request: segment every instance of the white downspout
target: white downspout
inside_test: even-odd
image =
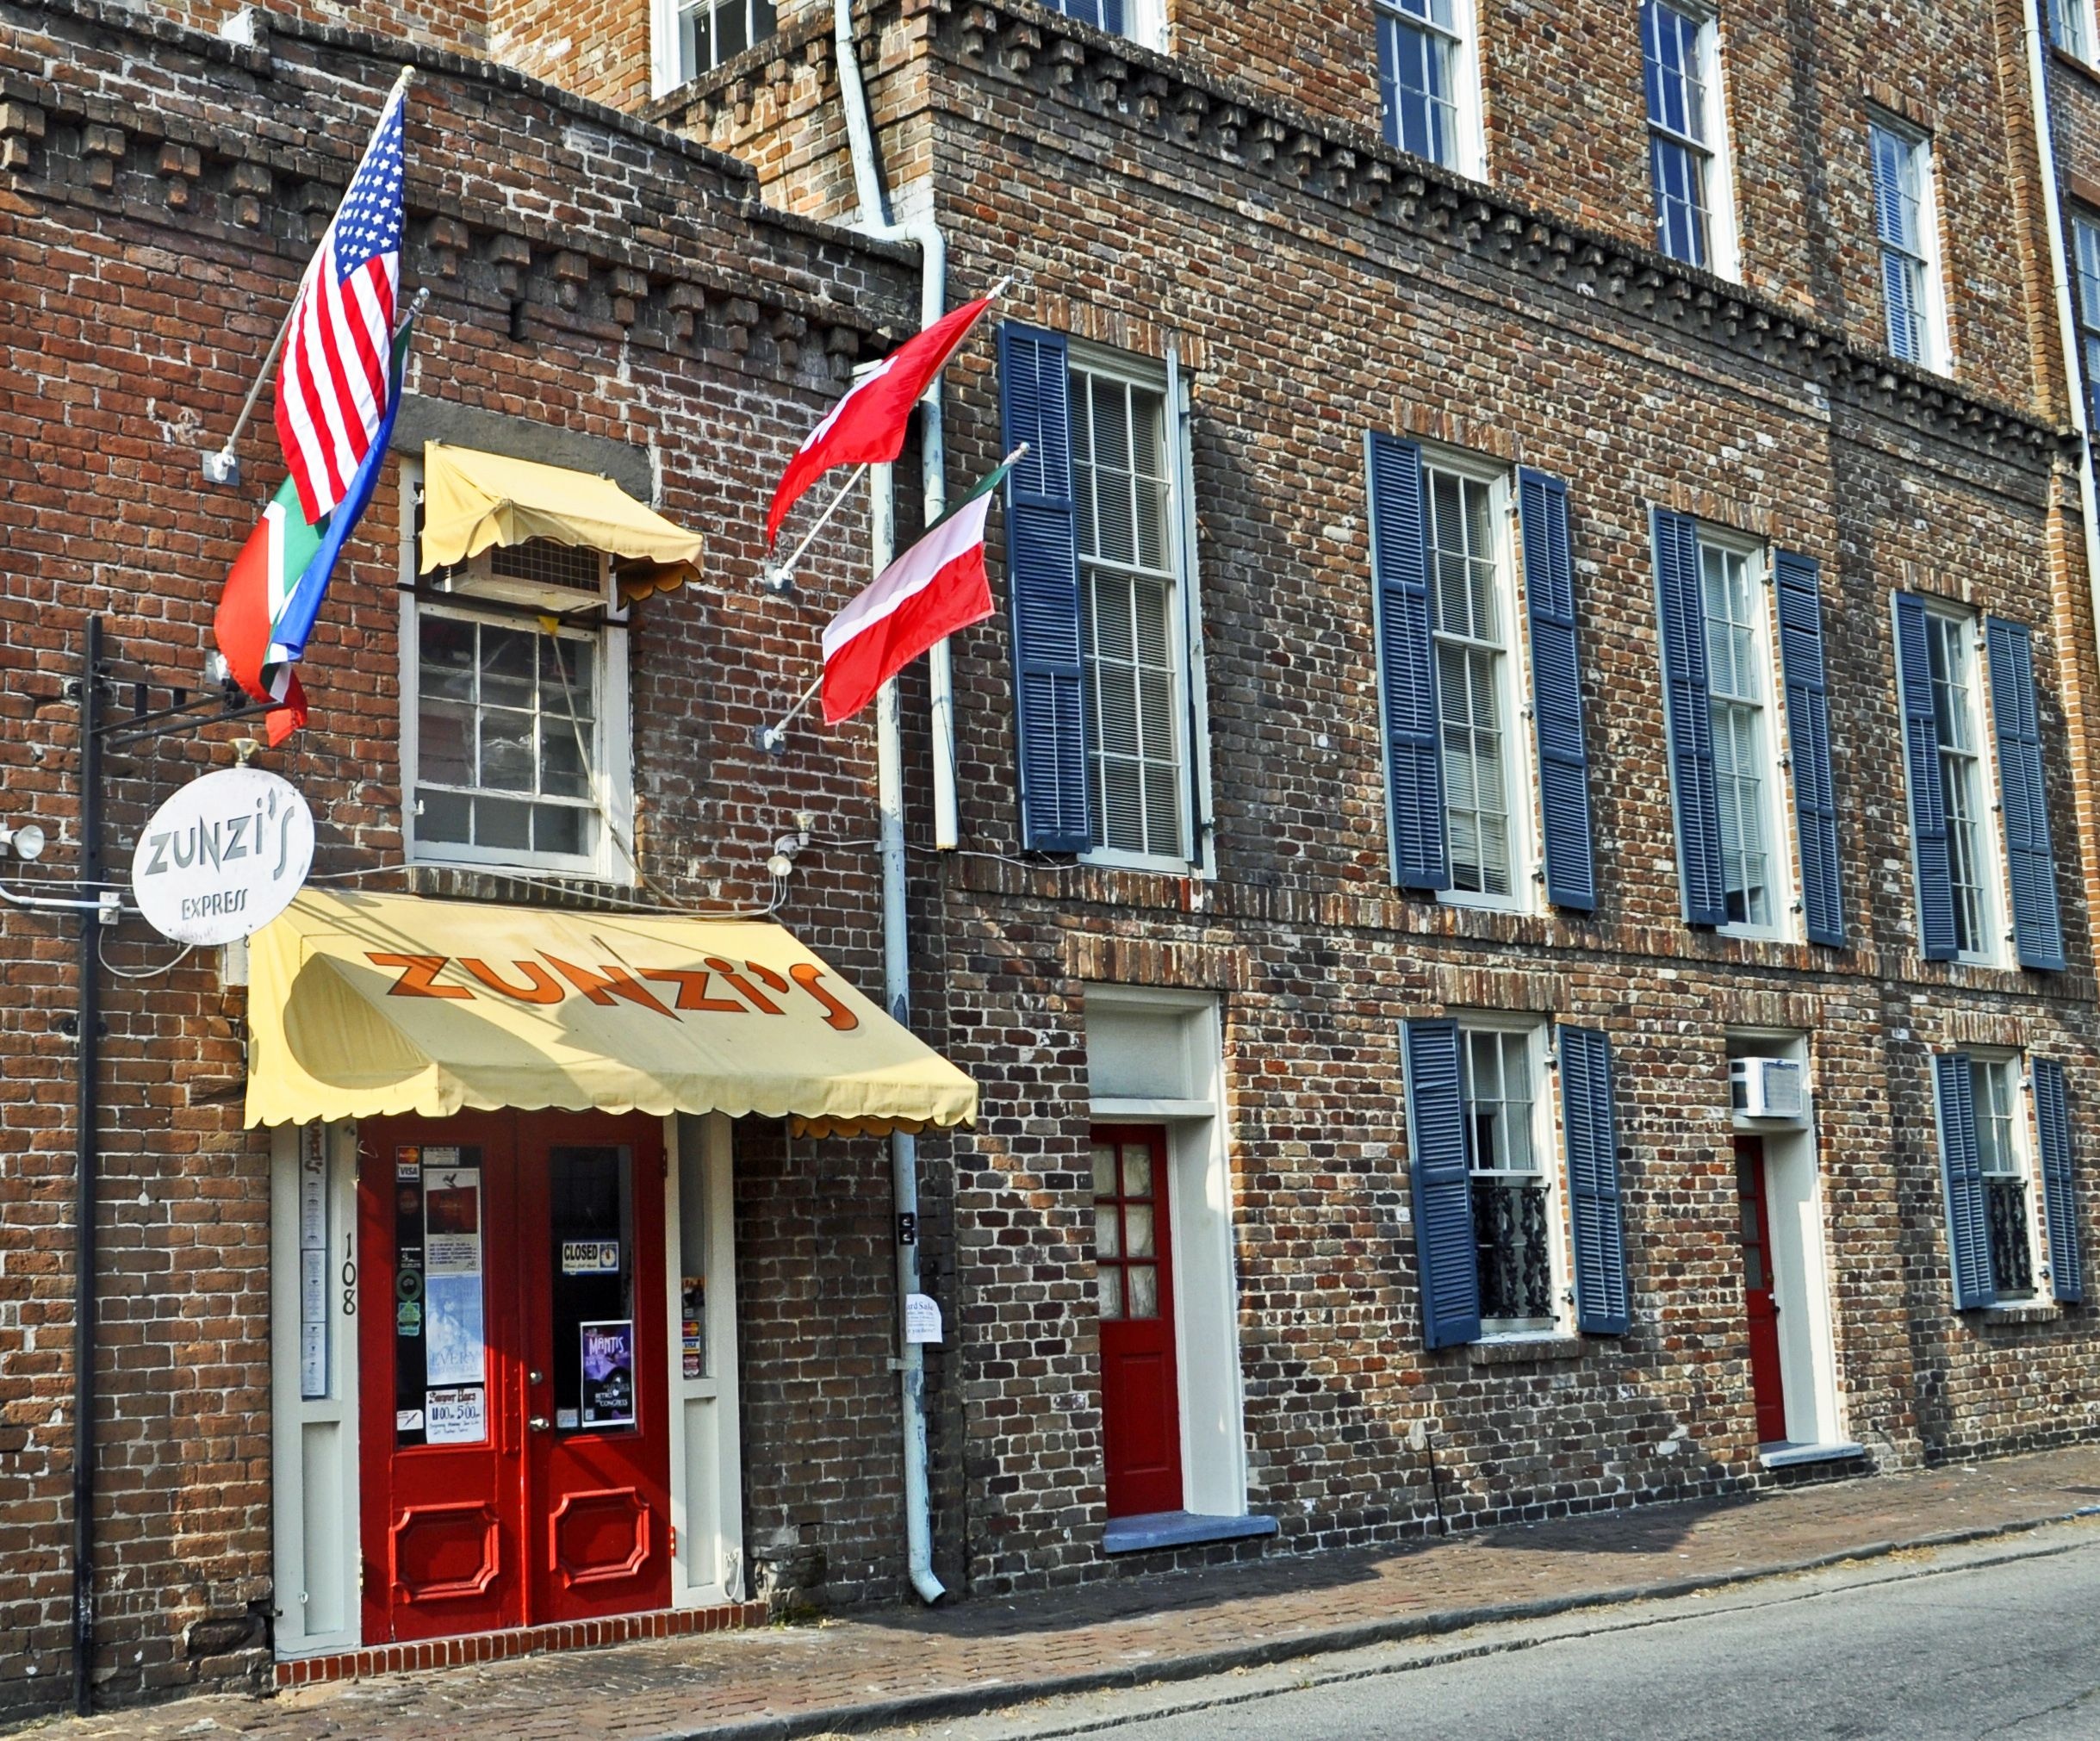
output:
[[[2028,0],[2025,31],[2031,103],[2036,132],[2051,270],[2072,426],[2081,438],[2080,507],[2089,581],[2097,626],[2100,626],[2100,492],[2096,491],[2096,472],[2058,183],[2056,158],[2047,89],[2047,51],[2038,0]]]
[[[907,1302],[920,1290],[916,1138],[897,1131],[891,1137],[894,1201],[903,1466],[909,1577],[917,1595],[930,1606],[947,1594],[932,1567],[932,1533],[923,1347],[906,1334]],[[879,833],[884,929],[885,1003],[893,1017],[909,1027],[909,949],[900,707],[895,679],[883,685],[877,697]],[[892,226],[885,210],[854,42],[849,0],[835,0],[836,55],[863,232],[917,241],[923,260],[923,326],[944,313],[945,243],[933,221]],[[945,642],[933,650],[936,830],[954,830],[952,693]],[[927,398],[923,438],[926,524],[945,511],[944,448],[938,382]],[[885,465],[870,468],[871,574],[879,575],[893,557],[895,538],[892,469]],[[944,772],[947,810],[941,810]]]

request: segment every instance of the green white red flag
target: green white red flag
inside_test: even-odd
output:
[[[267,739],[273,748],[305,723],[308,709],[296,673],[289,662],[266,668],[273,623],[283,600],[292,594],[323,542],[324,527],[307,521],[295,479],[286,478],[233,563],[214,619],[214,635],[233,676],[252,699],[273,704],[264,720]]]
[[[822,700],[826,724],[837,724],[859,711],[896,672],[950,634],[993,613],[985,562],[985,526],[992,496],[1025,445],[977,487],[967,498],[889,566],[827,625],[823,636]]]

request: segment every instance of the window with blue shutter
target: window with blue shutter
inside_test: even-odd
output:
[[[1705,641],[1705,619],[1696,523],[1687,516],[1656,507],[1652,513],[1668,730],[1684,917],[1691,925],[1718,928],[1730,921],[1712,737],[1712,706]]]
[[[1935,1054],[1934,1063],[1940,1146],[1948,1220],[1949,1259],[1955,1310],[1988,1307],[1996,1298],[1991,1267],[1990,1228],[1976,1122],[1971,1059],[1966,1053]]]
[[[1476,1340],[1482,1332],[1476,1251],[1464,1127],[1458,1023],[1451,1019],[1427,1019],[1403,1023],[1408,1151],[1426,1347],[1432,1349]]]
[[[1557,1035],[1574,1252],[1578,1327],[1585,1334],[1624,1335],[1630,1330],[1630,1303],[1625,1253],[1611,1054],[1608,1036],[1600,1030],[1562,1025]]]
[[[1534,690],[1534,714],[1541,796],[1544,880],[1548,900],[1556,906],[1591,912],[1596,905],[1594,850],[1577,639],[1569,498],[1564,482],[1525,468],[1518,476],[1518,494]]]
[[[1923,600],[1915,594],[1899,593],[1893,597],[1898,675],[1911,826],[1913,862],[1921,952],[1929,960],[1954,960],[1959,954],[1948,846],[1948,830],[1939,750],[1939,734],[1928,644],[1928,614]]]
[[[1824,644],[1818,564],[1809,556],[1782,550],[1774,553],[1781,664],[1786,704],[1805,932],[1811,942],[1841,948],[1846,942],[1829,723],[1828,687]]]
[[[1420,452],[1415,444],[1372,431],[1366,438],[1375,629],[1387,776],[1393,882],[1401,888],[1433,892],[1450,886],[1432,637],[1426,557],[1426,538]]]
[[[1991,617],[1986,622],[1992,712],[1998,753],[2002,814],[2016,954],[2023,967],[2060,972],[2065,965],[2029,629],[2022,625]]]
[[[998,351],[1003,445],[1008,451],[1024,440],[1030,450],[1009,475],[1006,488],[1008,583],[1014,648],[1016,730],[1023,846],[1041,852],[1078,853],[1092,845],[1076,514],[1072,470],[1067,347],[1063,335],[1009,322],[1000,328]]]
[[[2060,1062],[2041,1059],[2031,1065],[2052,1286],[2055,1299],[2072,1303],[2083,1299],[2081,1257],[2078,1236],[2077,1205],[2065,1070]]]

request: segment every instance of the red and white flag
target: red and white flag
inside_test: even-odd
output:
[[[775,544],[782,520],[797,501],[824,472],[838,467],[893,462],[903,449],[912,409],[992,300],[987,296],[960,307],[898,347],[858,382],[819,423],[791,460],[774,493],[767,518],[767,549]]]
[[[406,78],[392,92],[340,207],[326,231],[293,307],[276,382],[274,417],[282,450],[308,523],[316,523],[338,505],[348,490],[385,413],[403,227],[403,112]]]
[[[985,563],[985,525],[994,490],[1019,457],[1018,452],[977,487],[969,498],[890,565],[828,625],[823,634],[822,699],[825,722],[835,724],[861,710],[892,675],[948,635],[991,614],[993,608]]]

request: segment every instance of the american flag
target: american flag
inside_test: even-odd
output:
[[[403,115],[406,86],[394,90],[352,181],[310,265],[293,310],[276,382],[275,419],[282,450],[309,525],[332,510],[345,494],[382,419],[388,391],[388,366],[403,232]]]

